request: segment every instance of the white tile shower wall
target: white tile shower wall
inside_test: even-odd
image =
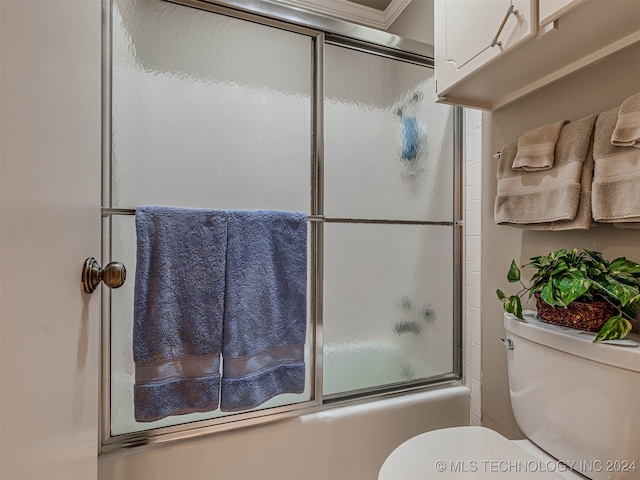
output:
[[[464,233],[465,257],[464,286],[465,372],[465,378],[466,384],[471,386],[471,425],[480,425],[482,416],[481,409],[481,294],[481,219],[482,173],[481,163],[482,155],[482,115],[481,111],[466,109],[465,114],[464,139],[465,143],[464,154]]]

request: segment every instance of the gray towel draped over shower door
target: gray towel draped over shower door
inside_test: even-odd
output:
[[[225,211],[160,207],[139,207],[136,212],[138,251],[134,305],[134,359],[136,366],[136,379],[134,387],[135,419],[140,422],[156,421],[167,416],[216,410],[219,404],[223,411],[249,410],[282,393],[303,393],[305,384],[304,347],[306,336],[307,240],[307,217],[305,213],[265,211]],[[222,381],[219,373],[221,360],[223,372]]]
[[[134,309],[133,353],[136,366],[136,379],[134,389],[135,419],[141,422],[155,421],[170,415],[210,411],[218,408],[220,377],[219,373],[224,311],[224,281],[226,257],[227,231],[226,212],[211,210],[182,209],[169,207],[139,207],[136,211],[137,255]]]
[[[266,211],[230,211],[228,221],[227,267],[223,352],[223,374],[221,394],[221,410],[236,411],[254,408],[276,395],[283,393],[302,393],[305,385],[304,347],[306,335],[307,243],[307,215],[303,213]]]

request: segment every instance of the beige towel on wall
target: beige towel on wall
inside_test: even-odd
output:
[[[513,170],[522,170],[530,172],[549,169],[553,167],[554,163],[554,154],[561,130],[564,124],[569,121],[563,120],[529,131],[519,137],[517,148],[517,153],[512,166]]]
[[[636,148],[640,148],[640,92],[625,100],[621,105],[619,110],[615,127],[611,137],[611,143],[615,146],[631,146]]]
[[[588,153],[583,166],[580,182],[581,188],[578,206],[575,218],[572,220],[565,220],[536,224],[511,225],[526,230],[545,230],[554,231],[577,230],[586,230],[599,224],[593,222],[591,204],[593,172],[594,168],[593,151],[593,136],[592,136]]]
[[[498,169],[498,185],[494,213],[496,223],[534,230],[553,230],[588,229],[592,222],[589,202],[592,167],[590,149],[593,127],[597,116],[593,115],[564,125],[556,147],[556,156],[553,169],[531,172],[514,170],[510,167],[518,151],[516,142],[503,147]]]
[[[628,223],[640,223],[640,149],[632,147],[619,147],[612,145],[610,139],[618,118],[618,108],[614,108],[599,115],[596,125],[594,137],[594,178],[592,190],[592,201],[593,217],[596,222],[613,223],[619,222]]]

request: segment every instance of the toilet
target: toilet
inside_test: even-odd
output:
[[[595,334],[537,322],[534,312],[525,312],[524,321],[505,313],[504,322],[507,333],[505,343],[508,367],[511,403],[518,426],[526,436],[526,440],[511,441],[492,430],[478,426],[456,427],[428,432],[410,439],[395,449],[385,461],[379,472],[379,480],[428,479],[562,479],[623,480],[640,479],[640,336],[631,334],[622,340],[593,344]]]

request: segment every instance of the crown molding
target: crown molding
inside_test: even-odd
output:
[[[277,2],[296,7],[301,9],[318,13],[374,28],[381,30],[387,30],[390,26],[412,0],[392,0],[384,12],[376,9],[345,0],[276,0]]]

